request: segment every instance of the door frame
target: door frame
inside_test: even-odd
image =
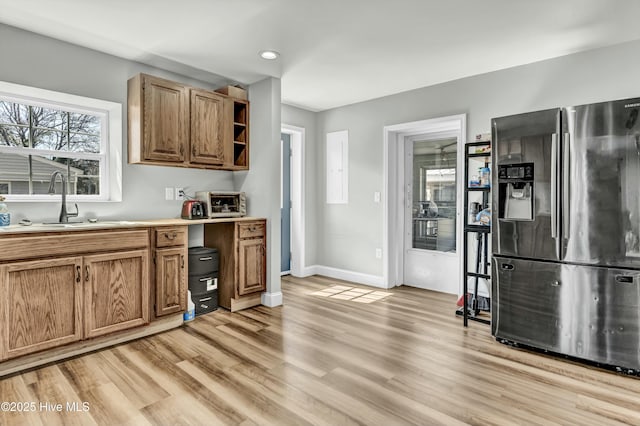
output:
[[[304,166],[305,128],[286,124],[281,124],[281,133],[289,134],[291,138],[290,147],[292,153],[291,158],[290,184],[291,186],[291,231],[290,229],[291,247],[290,272],[292,276],[299,277],[303,277],[305,268],[305,216],[304,212],[305,200],[305,168]]]
[[[466,113],[448,116],[384,126],[383,131],[383,187],[384,191],[383,214],[383,277],[383,287],[390,288],[402,284],[404,272],[404,233],[405,225],[404,210],[405,202],[404,179],[404,167],[405,155],[404,144],[405,138],[410,136],[451,131],[459,132],[457,151],[457,166],[459,170],[456,183],[458,203],[456,226],[456,253],[459,264],[459,277],[462,277],[463,266],[462,261],[462,239],[463,235],[462,198],[464,187],[464,149],[466,142]],[[459,278],[458,293],[462,288],[462,278]]]

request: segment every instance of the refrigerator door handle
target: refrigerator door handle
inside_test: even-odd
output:
[[[570,168],[571,148],[570,150],[571,137],[570,133],[564,133],[563,150],[563,156],[562,160],[563,164],[562,171],[562,219],[563,239],[569,239],[570,214],[569,210],[570,190]]]
[[[555,250],[557,258],[560,259],[561,239],[559,238],[558,227],[558,139],[556,133],[552,133],[551,159],[551,236],[555,241]]]
[[[557,237],[557,168],[557,134],[551,134],[552,139],[551,154],[551,235],[553,239]]]

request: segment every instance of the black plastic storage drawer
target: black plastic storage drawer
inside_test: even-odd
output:
[[[188,288],[193,295],[201,295],[212,291],[217,290],[218,278],[218,272],[217,270],[207,274],[197,275],[189,275],[188,280]]]
[[[217,248],[199,247],[188,248],[189,268],[189,275],[199,276],[202,275],[210,274],[219,270],[219,256]]]
[[[195,305],[195,316],[197,316],[211,312],[218,308],[218,292],[219,291],[215,290],[210,292],[198,295],[192,295],[192,300]]]

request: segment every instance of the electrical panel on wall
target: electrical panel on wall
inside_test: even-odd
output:
[[[326,142],[326,200],[327,204],[348,204],[348,130],[343,131],[339,131],[327,133]]]

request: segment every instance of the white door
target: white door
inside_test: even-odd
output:
[[[411,286],[454,294],[458,294],[460,268],[458,248],[457,222],[460,218],[457,213],[461,204],[458,186],[458,132],[406,136],[404,142],[405,164],[404,185],[404,284]]]

